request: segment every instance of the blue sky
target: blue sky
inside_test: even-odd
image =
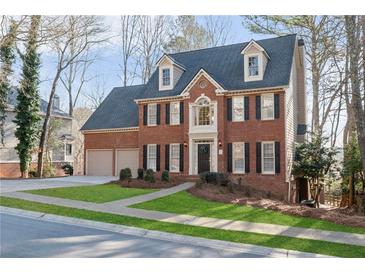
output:
[[[120,65],[121,61],[121,48],[116,37],[108,44],[98,49],[97,50],[98,58],[88,71],[89,76],[99,78],[99,82],[104,82],[104,86],[107,95],[113,87],[122,85],[119,76],[121,73]],[[57,57],[50,52],[42,52],[42,61],[41,78],[42,82],[40,88],[42,97],[47,98],[48,97],[51,85],[51,81],[55,72],[55,59]],[[243,27],[241,16],[229,16],[232,21],[232,26],[227,44],[249,41],[251,39],[258,39],[267,38],[267,36],[251,34],[248,30]],[[112,34],[117,35],[119,28],[119,16],[105,16],[105,23],[110,26]],[[67,95],[60,82],[57,88],[57,94],[59,94],[61,98],[61,105],[63,109],[67,111],[68,101]],[[82,92],[85,94],[91,92],[95,89],[96,83],[96,78],[95,78],[85,85]],[[85,97],[81,97],[77,105],[81,106],[85,104]],[[133,83],[138,85],[138,82]],[[198,16],[198,23],[200,19]]]

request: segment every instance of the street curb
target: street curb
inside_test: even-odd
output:
[[[181,235],[176,234],[126,226],[87,220],[50,214],[0,206],[0,213],[2,213],[35,219],[40,219],[52,222],[79,226],[83,227],[96,229],[135,236],[148,238],[188,244],[203,247],[207,247],[216,249],[236,251],[237,252],[248,253],[266,257],[279,258],[329,258],[330,256],[312,253],[302,252],[276,248],[263,247],[254,245],[237,243],[219,240],[214,240],[197,237]]]

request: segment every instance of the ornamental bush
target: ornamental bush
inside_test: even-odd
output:
[[[137,172],[138,176],[137,174],[137,179],[143,180],[144,176],[144,169],[140,168],[138,168]]]
[[[130,168],[124,168],[126,169],[121,169],[120,172],[119,177],[120,181],[128,180],[128,182],[131,178],[132,177]]]
[[[153,183],[155,182],[155,175],[153,170],[151,169],[147,169],[145,175],[144,180],[148,182]]]
[[[162,172],[161,179],[161,181],[164,181],[169,182],[169,171],[165,170]]]

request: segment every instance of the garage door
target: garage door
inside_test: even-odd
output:
[[[120,170],[127,167],[131,169],[132,173],[132,175],[135,179],[137,176],[137,171],[139,164],[139,154],[138,149],[124,149],[122,150],[117,150],[116,153],[116,171],[118,175],[120,171]]]
[[[90,176],[112,176],[112,154],[113,156],[112,150],[88,150],[87,153],[87,169],[86,174]]]

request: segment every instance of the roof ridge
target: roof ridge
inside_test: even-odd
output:
[[[221,48],[231,46],[248,43],[252,41],[253,40],[256,42],[268,40],[282,38],[289,36],[293,36],[297,35],[296,33],[294,34],[289,34],[273,37],[256,40],[254,39],[248,40],[250,41],[241,42],[230,44],[218,46],[196,49],[184,51],[173,53],[163,53],[169,56],[172,56],[185,53],[200,51],[213,49],[217,48]]]

